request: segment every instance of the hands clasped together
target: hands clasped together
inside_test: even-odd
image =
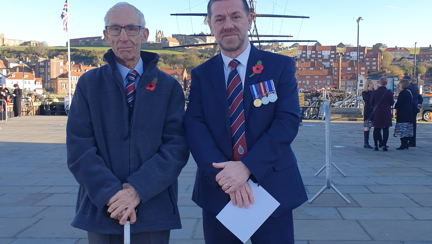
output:
[[[234,206],[238,205],[241,209],[243,205],[248,209],[250,205],[255,203],[253,193],[247,181],[248,181],[250,174],[251,174],[248,168],[240,161],[227,161],[229,162],[217,163],[213,163],[213,167],[218,168],[223,170],[216,175],[216,180],[225,192],[230,195],[231,202]]]
[[[140,203],[141,199],[137,191],[128,183],[123,183],[123,189],[118,192],[108,201],[107,206],[109,207],[107,211],[111,214],[110,217],[119,220],[120,225],[124,225],[129,217],[130,223],[133,224],[136,222],[136,216],[135,207]]]

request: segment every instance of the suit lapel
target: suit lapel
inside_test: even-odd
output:
[[[253,72],[252,67],[256,65],[258,61],[262,58],[260,51],[251,44],[251,49],[250,53],[246,70],[244,88],[243,98],[244,100],[245,120],[247,120],[249,113],[250,107],[254,105],[253,104],[254,99],[251,92],[249,87],[250,85],[258,83],[259,78],[261,74],[255,74],[254,76],[250,77],[249,77]]]
[[[214,95],[216,96],[216,100],[214,102],[216,108],[215,112],[219,113],[219,116],[224,122],[228,136],[228,138],[231,138],[230,133],[230,125],[228,107],[228,102],[226,92],[226,87],[225,80],[223,63],[222,58],[219,54],[214,63],[214,69],[211,69],[211,82],[214,89]]]

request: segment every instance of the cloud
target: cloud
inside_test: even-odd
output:
[[[401,8],[387,5],[386,7],[396,9],[403,9]]]

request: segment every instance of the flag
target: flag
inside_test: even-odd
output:
[[[63,21],[63,29],[66,33],[68,30],[68,0],[65,1],[65,2],[61,16],[61,18]]]

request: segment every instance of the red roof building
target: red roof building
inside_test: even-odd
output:
[[[387,52],[388,52],[392,53],[393,57],[401,56],[399,57],[403,58],[408,58],[410,55],[410,51],[408,49],[401,47],[397,47],[397,46],[394,48],[388,48],[384,51]]]

